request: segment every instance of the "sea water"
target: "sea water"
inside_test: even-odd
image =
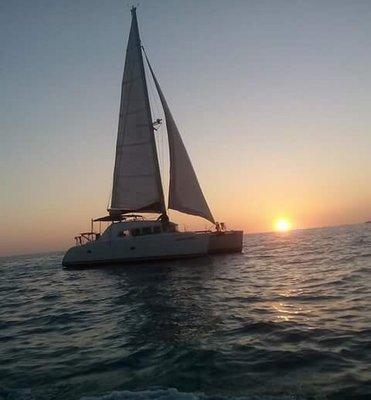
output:
[[[371,399],[371,224],[295,231],[283,234],[273,233],[245,235],[243,254],[222,255],[189,260],[69,271],[61,267],[63,252],[2,258],[0,262],[0,399],[14,400],[21,399],[181,400],[238,398],[245,399]]]

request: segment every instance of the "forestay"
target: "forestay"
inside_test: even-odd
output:
[[[207,203],[203,194],[196,175],[180,134],[157,79],[149,62],[147,55],[145,54],[147,62],[160,98],[164,111],[168,136],[170,160],[169,203],[167,207],[189,214],[203,217],[213,223],[215,222]]]
[[[135,211],[162,213],[166,212],[157,155],[153,132],[153,128],[146,83],[135,7],[132,11],[132,21],[126,54],[126,58],[123,77],[115,163],[111,204],[109,211],[111,215]]]

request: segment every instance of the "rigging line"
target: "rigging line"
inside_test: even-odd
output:
[[[151,102],[154,106],[158,117],[162,117],[162,120],[165,121],[164,115],[158,94],[156,88],[154,84],[153,78],[150,72],[147,63],[145,66],[147,73],[147,79],[150,97]],[[160,169],[163,180],[165,180],[165,159],[164,155],[165,151],[164,146],[164,137],[165,133],[163,129],[162,130],[162,123],[157,129],[155,135],[155,139],[159,153]],[[141,47],[146,56],[146,53],[143,44],[143,40]]]
[[[141,47],[145,56],[147,63],[145,63],[146,70],[148,71],[148,80],[150,83],[151,88],[154,94],[154,101],[156,108],[156,110],[159,114],[160,115],[164,117],[163,107],[159,96],[158,91],[154,82],[153,77],[148,64],[148,57],[145,49],[142,43]]]
[[[162,111],[162,106],[160,106],[160,102],[158,96],[157,91],[154,84],[153,79],[149,70],[147,63],[144,63],[146,69],[148,73],[147,74],[148,78],[147,80],[148,82],[149,80],[152,93],[154,105],[155,105],[157,114],[160,115],[162,114],[161,109]],[[141,48],[143,51],[146,56],[146,53],[143,44],[143,40],[141,43]]]
[[[160,169],[160,173],[163,177],[163,158],[162,153],[161,142],[160,140],[162,136],[161,127],[161,125],[160,124],[157,128],[156,126],[156,130],[153,130],[153,134],[155,138],[156,146],[158,152],[159,164]],[[151,87],[149,90],[152,96],[151,89]],[[157,112],[157,117],[159,116]],[[153,100],[151,103],[153,104]]]
[[[150,76],[151,75],[147,73],[147,82],[149,82],[149,91],[152,102],[156,109],[155,111],[156,111],[157,116],[159,116],[161,114],[158,101],[155,95],[155,89],[153,83],[151,79],[148,79]],[[148,72],[148,68],[147,66],[147,70]]]
[[[169,153],[168,151],[169,147],[168,140],[166,120],[164,112],[163,107],[157,87],[155,83],[154,77],[149,64],[148,56],[142,41],[141,47],[147,62],[145,64],[149,72],[148,79],[152,87],[154,86],[155,90],[156,106],[160,104],[161,115],[163,119],[164,128],[161,133],[160,139],[161,141],[160,150],[161,154],[160,159],[161,157],[160,163],[161,161],[162,174],[164,189],[164,195],[166,198],[167,203],[168,201],[169,190],[170,178],[170,173],[169,175],[170,167]]]

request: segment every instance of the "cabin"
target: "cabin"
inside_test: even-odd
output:
[[[103,233],[100,238],[104,240],[112,239],[114,237],[119,237],[123,238],[159,234],[166,232],[178,232],[178,225],[174,223],[170,222],[166,225],[166,230],[162,222],[153,220],[132,220],[130,221],[126,221],[114,223],[109,226]]]

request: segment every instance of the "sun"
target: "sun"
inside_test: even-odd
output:
[[[283,218],[279,218],[281,219],[276,220],[275,225],[275,230],[279,232],[286,232],[290,230],[291,228],[291,224],[289,220]]]

